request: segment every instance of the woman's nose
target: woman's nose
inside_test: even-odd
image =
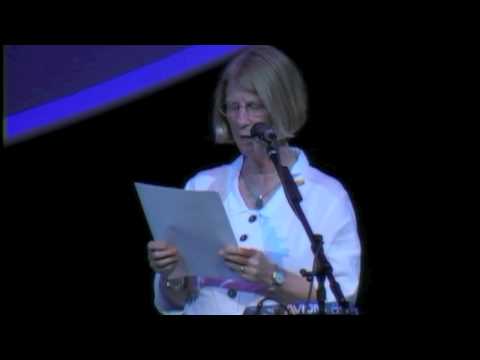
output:
[[[237,119],[240,124],[246,124],[250,122],[250,119],[249,114],[246,108],[246,107],[243,106],[239,108],[238,113]]]

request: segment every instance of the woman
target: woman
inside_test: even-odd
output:
[[[348,194],[337,180],[310,166],[303,150],[289,146],[288,140],[294,137],[306,122],[307,96],[304,82],[298,69],[286,55],[271,46],[252,46],[238,54],[227,66],[222,74],[215,93],[213,123],[216,143],[235,143],[241,155],[230,164],[200,172],[187,182],[186,190],[211,190],[219,192],[238,243],[238,248],[226,248],[220,251],[226,265],[240,274],[244,281],[233,282],[184,277],[181,257],[176,248],[164,239],[148,243],[148,254],[151,267],[156,272],[154,286],[156,306],[161,313],[175,313],[175,309],[184,314],[242,314],[247,306],[255,306],[265,295],[281,303],[291,303],[307,299],[310,284],[298,273],[302,268],[311,269],[313,258],[309,240],[301,224],[289,206],[274,166],[267,154],[265,146],[261,141],[250,138],[250,130],[255,123],[264,122],[272,126],[279,140],[280,163],[289,167],[303,197],[301,205],[314,232],[323,236],[325,253],[334,270],[334,274],[348,300],[355,300],[359,281],[361,251],[354,212]],[[326,281],[327,302],[335,301]]]

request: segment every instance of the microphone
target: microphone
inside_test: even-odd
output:
[[[252,138],[258,138],[270,144],[271,143],[276,141],[277,137],[272,127],[269,125],[265,123],[255,123],[257,124],[253,125],[250,131],[250,134]]]

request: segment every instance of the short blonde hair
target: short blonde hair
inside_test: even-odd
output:
[[[300,72],[294,63],[282,52],[271,46],[262,45],[249,47],[238,54],[226,67],[221,76],[216,88],[214,96],[214,105],[212,119],[215,143],[234,143],[225,114],[223,110],[225,104],[226,90],[230,82],[234,82],[246,90],[255,93],[261,100],[268,111],[270,123],[276,132],[279,140],[285,140],[293,137],[305,124],[307,117],[307,93],[305,83]]]

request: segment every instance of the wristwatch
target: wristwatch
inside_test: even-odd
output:
[[[272,289],[280,287],[284,284],[286,276],[285,272],[277,266],[276,266],[274,271],[272,275]]]
[[[170,279],[166,279],[165,284],[166,287],[175,291],[179,291],[185,288],[185,286],[186,282],[184,277],[182,277],[180,278]]]

